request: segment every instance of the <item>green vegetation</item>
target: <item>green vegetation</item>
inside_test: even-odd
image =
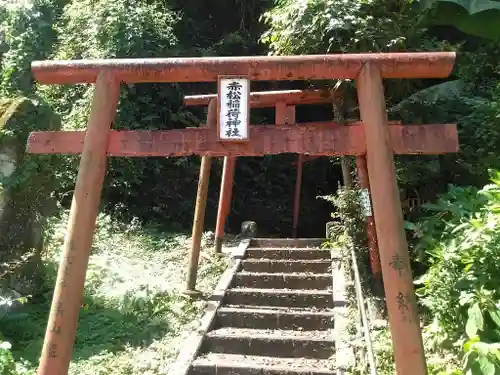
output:
[[[433,321],[432,335],[441,351],[454,351],[462,358],[464,371],[474,374],[493,374],[500,369],[500,296],[499,292],[500,256],[498,246],[500,239],[500,172],[491,172],[491,183],[476,192],[457,187],[450,187],[449,192],[441,197],[436,203],[425,207],[434,214],[430,217],[421,219],[413,228],[419,241],[416,246],[424,243],[429,267],[426,273],[417,280],[423,306],[427,308]]]
[[[107,216],[100,216],[86,282],[84,303],[81,310],[79,326],[71,368],[71,374],[155,374],[166,373],[182,342],[192,329],[196,328],[197,320],[204,306],[204,300],[190,300],[180,294],[185,282],[185,273],[189,236],[162,232],[159,227],[144,227],[116,223]],[[39,357],[49,311],[59,253],[64,237],[67,214],[54,219],[50,226],[50,236],[46,248],[45,264],[49,275],[46,281],[45,293],[27,300],[22,310],[9,316],[8,324],[1,324],[4,339],[12,344],[12,353],[17,360],[22,358],[25,368],[35,368]],[[209,294],[225,266],[225,261],[208,250],[203,250],[200,265],[198,289]],[[0,352],[0,367],[10,358]]]

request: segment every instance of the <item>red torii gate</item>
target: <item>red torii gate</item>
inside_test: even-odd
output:
[[[457,129],[449,125],[446,130],[422,131],[420,126],[402,127],[388,126],[382,78],[442,78],[450,75],[455,59],[455,52],[409,53],[241,57],[207,58],[131,59],[33,62],[32,67],[36,79],[43,84],[95,83],[96,87],[87,130],[80,132],[35,132],[30,135],[27,148],[32,153],[82,153],[56,285],[38,372],[39,375],[65,375],[68,371],[81,303],[86,272],[108,156],[176,156],[197,154],[207,156],[242,156],[287,153],[333,156],[349,155],[366,156],[378,239],[392,337],[398,375],[423,375],[427,373],[400,202],[397,185],[393,155],[410,143],[421,145],[417,150],[444,142],[455,151],[457,147]],[[250,141],[243,143],[221,142],[213,129],[205,128],[164,131],[110,131],[118,104],[121,83],[156,82],[199,82],[216,81],[221,74],[244,75],[253,80],[319,80],[340,78],[356,79],[361,118],[361,124],[341,127],[321,124],[250,127]],[[442,137],[437,144],[432,137],[433,133]]]

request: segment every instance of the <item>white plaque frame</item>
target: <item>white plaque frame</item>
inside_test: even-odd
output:
[[[249,141],[250,103],[250,80],[248,76],[242,75],[220,75],[218,79],[217,117],[217,140],[225,142],[245,142]],[[232,119],[228,117],[229,103],[230,105],[227,95],[230,91],[229,84],[235,81],[241,85],[241,90],[238,91],[241,93],[241,99],[239,102],[239,111],[240,113],[236,119],[241,123],[232,127],[233,131],[237,128],[237,134],[233,135],[228,135],[227,121]]]

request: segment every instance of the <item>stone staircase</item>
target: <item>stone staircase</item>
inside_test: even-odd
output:
[[[230,269],[219,287],[196,336],[179,357],[180,365],[175,375],[316,375],[338,374],[335,370],[335,313],[334,292],[332,286],[332,256],[330,251],[319,249],[323,240],[317,239],[284,240],[280,239],[253,239],[243,251]]]

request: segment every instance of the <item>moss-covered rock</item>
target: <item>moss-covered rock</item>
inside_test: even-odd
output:
[[[0,101],[0,262],[0,280],[2,288],[13,289],[24,295],[35,293],[43,280],[40,255],[43,244],[43,231],[46,218],[55,206],[52,194],[57,184],[58,157],[49,155],[30,155],[25,153],[27,139],[30,132],[36,130],[60,130],[60,120],[47,105],[37,99],[22,97]]]

